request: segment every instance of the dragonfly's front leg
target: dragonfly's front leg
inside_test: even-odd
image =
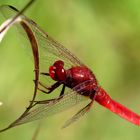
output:
[[[129,109],[122,105],[110,98],[110,96],[103,90],[105,89],[99,88],[98,93],[96,95],[95,99],[97,102],[111,111],[116,114],[123,118],[132,123],[140,126],[140,115],[139,115],[135,113]]]
[[[48,94],[52,92],[54,90],[59,86],[62,84],[58,82],[57,82],[50,87],[48,87],[40,82],[39,81],[39,85],[48,90],[49,91],[46,91],[44,90],[39,88],[37,89],[44,93]],[[50,76],[49,73],[43,72],[40,73],[41,75]]]
[[[40,82],[39,81],[39,85],[48,90],[48,91],[43,90],[43,89],[38,88],[38,90],[42,91],[44,93],[48,94],[55,90],[55,89],[61,85],[61,83],[59,82],[57,82],[50,87],[45,86],[45,85]]]
[[[40,104],[47,104],[53,101],[54,101],[54,102],[59,100],[59,99],[63,98],[64,93],[65,89],[65,85],[63,85],[62,89],[58,98],[51,99],[39,101],[33,101],[36,103],[33,105]]]
[[[50,76],[49,73],[41,72],[40,74],[47,76]]]

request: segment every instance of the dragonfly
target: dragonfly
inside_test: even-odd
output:
[[[20,12],[15,8],[11,6],[4,6],[0,7],[0,12],[5,16],[7,20],[0,26],[0,34],[2,35],[14,24],[21,32],[21,27],[25,32],[21,35],[27,34],[26,39],[28,35],[29,42],[30,41],[33,48],[37,48],[32,51],[34,58],[35,70],[37,79],[34,81],[36,85],[36,92],[39,92],[47,94],[53,94],[56,90],[59,96],[51,99],[35,100],[35,95],[31,103],[27,109],[17,120],[12,123],[6,128],[1,130],[0,132],[4,131],[15,126],[19,125],[51,116],[58,113],[69,109],[79,104],[84,101],[88,101],[87,105],[81,109],[67,121],[63,126],[64,128],[75,122],[80,118],[89,112],[92,107],[94,102],[98,103],[112,112],[126,120],[136,125],[140,126],[140,116],[134,112],[123,105],[112,99],[109,95],[99,84],[94,74],[90,68],[83,63],[73,54],[66,48],[51,37],[36,24],[35,22],[23,15],[23,11],[30,5],[28,3],[24,9]]]

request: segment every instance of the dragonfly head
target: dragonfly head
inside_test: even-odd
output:
[[[60,60],[56,61],[55,62],[52,66],[50,66],[49,70],[49,74],[52,79],[56,81],[64,81],[66,78],[66,72],[64,68],[64,62]]]

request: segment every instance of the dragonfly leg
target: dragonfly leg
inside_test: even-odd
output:
[[[64,84],[60,93],[59,97],[63,97],[65,89],[65,85]]]
[[[35,101],[34,102],[33,106],[37,105],[38,104],[50,104],[48,103],[57,101],[63,97],[57,97],[59,98],[47,99],[48,100]]]
[[[46,100],[38,101],[33,101],[36,103],[33,105],[40,104],[47,104],[53,101],[57,101],[62,98],[63,98],[64,93],[65,89],[65,85],[63,85],[62,89],[58,98],[55,98]],[[44,92],[46,91],[41,91]]]
[[[53,101],[59,100],[59,98],[55,98],[46,100],[38,101],[34,101],[36,105],[37,104],[47,104]]]
[[[38,90],[46,94],[50,94],[48,92],[42,89],[38,88]]]
[[[50,76],[49,73],[41,72],[40,74],[47,76]]]
[[[49,104],[50,102],[54,102],[59,100],[60,98],[61,97],[57,98],[50,99],[39,101],[34,101],[34,105],[33,103],[32,107],[38,104]],[[30,102],[31,102],[31,101],[30,100]]]
[[[50,91],[46,91],[39,88],[37,89],[47,94],[51,93],[51,92],[61,85],[61,83],[59,82],[57,82],[50,87],[46,87],[45,85],[40,82],[39,81],[39,85],[48,90]]]

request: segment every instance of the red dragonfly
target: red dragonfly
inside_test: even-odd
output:
[[[40,70],[39,81],[38,86],[39,84],[38,90],[44,93],[49,94],[53,93],[57,88],[59,92],[59,97],[52,99],[47,100],[34,101],[33,105],[31,109],[27,114],[22,116],[21,120],[16,121],[14,125],[18,125],[22,124],[36,120],[53,115],[59,112],[61,112],[74,106],[78,104],[82,101],[89,100],[89,103],[79,111],[70,119],[65,123],[63,127],[66,127],[77,120],[91,109],[95,100],[97,102],[101,105],[128,121],[136,125],[140,125],[140,116],[124,106],[113,100],[108,94],[98,83],[95,76],[91,70],[84,64],[74,55],[68,50],[63,46],[50,37],[50,36],[37,26],[38,25],[28,18],[22,15],[19,15],[20,20],[26,23],[32,31],[36,39],[39,49],[39,60]],[[10,14],[18,12],[13,7],[5,6],[1,8],[5,13],[12,13]],[[16,27],[20,28],[19,26]]]

